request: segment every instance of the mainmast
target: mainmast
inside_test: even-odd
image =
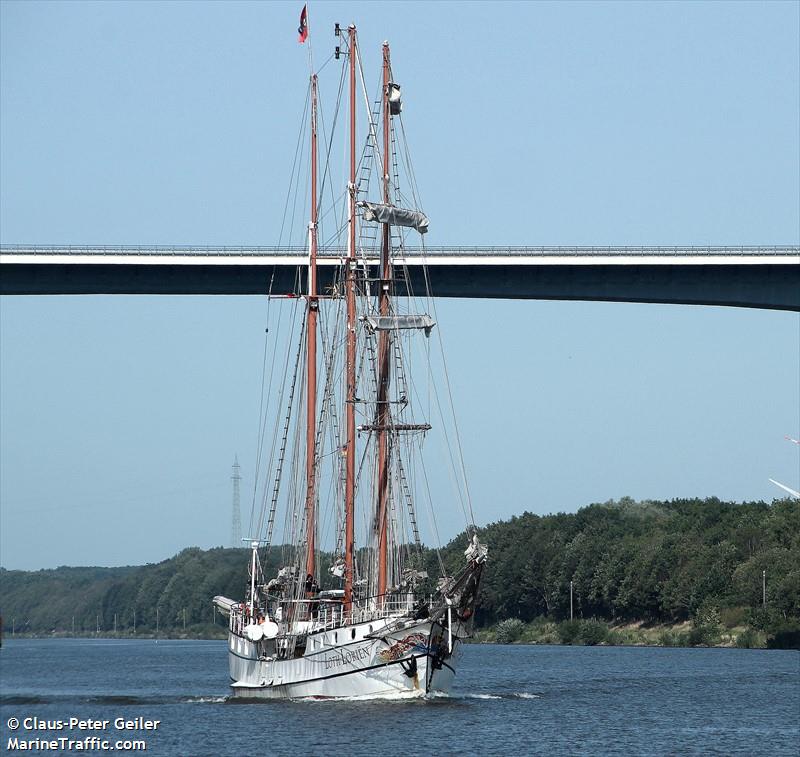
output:
[[[387,592],[387,548],[389,476],[389,428],[390,424],[389,401],[390,368],[389,364],[390,334],[389,330],[380,330],[378,337],[378,362],[379,366],[377,408],[378,458],[377,520],[378,540],[378,583],[377,592],[380,598]],[[383,203],[390,205],[389,145],[390,139],[390,110],[389,106],[390,54],[388,41],[383,46],[383,184]],[[391,276],[390,251],[391,241],[391,227],[389,222],[382,224],[381,267],[379,301],[379,315],[389,316],[389,300]]]
[[[345,462],[345,587],[344,603],[345,611],[349,611],[352,606],[355,561],[354,556],[354,528],[356,439],[355,416],[356,388],[356,314],[355,291],[356,253],[356,57],[357,53],[356,26],[350,25],[348,29],[349,45],[350,127],[349,222],[348,257],[345,276],[347,321],[346,354],[345,442],[344,446]]]
[[[317,131],[317,75],[312,73],[311,80],[311,209],[309,227],[309,257],[307,305],[307,369],[306,383],[307,387],[306,456],[306,513],[307,547],[306,574],[315,577],[316,517],[316,478],[315,467],[316,445],[317,355],[317,322],[318,310],[317,287]]]

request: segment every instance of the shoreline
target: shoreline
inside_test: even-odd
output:
[[[723,629],[717,639],[694,640],[700,643],[691,643],[692,622],[688,621],[675,624],[658,624],[648,625],[642,622],[613,625],[594,620],[575,620],[573,624],[589,624],[593,627],[606,626],[607,634],[605,638],[574,638],[565,642],[559,634],[559,626],[570,621],[523,624],[529,626],[521,630],[519,637],[506,640],[498,637],[500,624],[476,630],[473,637],[464,641],[468,644],[488,644],[502,646],[597,646],[673,648],[736,648],[769,649],[766,633],[744,626]],[[220,629],[218,633],[211,633],[207,631],[151,632],[133,633],[129,632],[79,633],[61,632],[41,633],[21,632],[3,635],[2,642],[6,643],[17,639],[72,639],[76,640],[221,641],[227,640],[227,630]]]

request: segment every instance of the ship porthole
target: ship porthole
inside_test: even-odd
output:
[[[334,633],[334,644],[338,643],[338,633]]]
[[[371,634],[373,631],[373,626],[371,625],[369,625],[369,633]]]
[[[351,631],[351,639],[355,639],[356,635],[356,631],[357,630],[353,629]]]

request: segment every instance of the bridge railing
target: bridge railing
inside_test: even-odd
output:
[[[582,257],[635,256],[790,256],[800,256],[800,247],[790,245],[724,246],[677,245],[673,246],[443,246],[405,247],[402,254],[406,257],[448,257],[456,259],[460,257],[521,257],[578,256]],[[305,256],[308,252],[303,246],[256,246],[138,245],[33,245],[7,244],[0,246],[0,254],[11,256],[18,255],[133,256],[187,256],[198,255],[218,257]],[[318,253],[323,257],[339,258],[347,253],[344,248],[329,248]]]

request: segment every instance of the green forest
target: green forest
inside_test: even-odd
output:
[[[796,644],[800,633],[800,503],[787,499],[737,504],[712,498],[638,502],[627,498],[584,507],[577,512],[541,516],[528,513],[478,529],[480,538],[490,547],[477,620],[480,639],[498,641],[537,640],[530,630],[548,625],[558,633],[540,636],[538,640],[574,643],[614,642],[604,629],[629,623],[662,624],[692,623],[686,643],[714,643],[714,629],[736,625],[782,646]],[[5,633],[87,635],[116,633],[127,635],[156,632],[174,635],[206,636],[223,632],[224,622],[212,609],[211,598],[219,593],[236,599],[242,596],[247,573],[247,549],[187,549],[162,563],[120,568],[65,567],[36,571],[0,571],[0,598]],[[462,534],[440,550],[425,549],[423,557],[431,576],[437,575],[439,558],[450,573],[462,566],[466,535]],[[570,623],[570,581],[574,621]],[[266,566],[270,575],[279,565]]]

